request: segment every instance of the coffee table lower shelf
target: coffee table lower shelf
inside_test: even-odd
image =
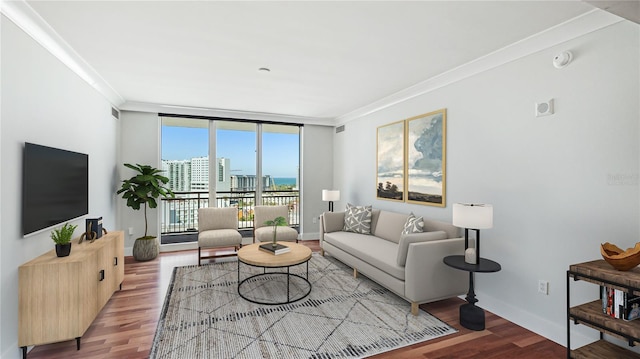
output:
[[[237,288],[239,296],[248,301],[256,304],[269,305],[276,305],[289,304],[300,300],[308,296],[311,292],[312,286],[308,279],[308,261],[305,262],[307,266],[306,270],[307,274],[306,273],[307,278],[296,274],[290,273],[290,266],[274,267],[269,267],[270,269],[279,268],[287,268],[287,272],[267,272],[266,267],[249,264],[238,261],[238,279],[240,279],[240,263],[256,267],[260,267],[264,269],[263,273],[253,275],[246,278],[241,281],[239,280]],[[244,295],[241,290],[242,285],[250,281],[255,280],[263,276],[286,276],[287,288],[286,301],[263,301],[250,298]],[[291,298],[290,293],[290,287],[291,277],[295,277],[303,280],[308,286],[308,290],[303,294],[297,297]]]

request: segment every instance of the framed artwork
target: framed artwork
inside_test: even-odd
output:
[[[377,187],[377,198],[380,199],[396,201],[404,201],[404,197],[405,175],[404,171],[405,167],[404,163],[405,145],[405,121],[399,121],[393,123],[381,126],[377,128],[377,177],[376,181]]]
[[[407,119],[405,127],[406,151],[406,172],[405,194],[406,202],[443,207],[446,206],[446,127],[446,109],[439,110]]]

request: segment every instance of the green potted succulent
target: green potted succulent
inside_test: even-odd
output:
[[[55,229],[51,232],[51,237],[55,244],[56,254],[59,257],[64,257],[70,255],[71,245],[71,240],[74,232],[78,225],[70,225],[69,223],[65,223],[61,228]]]
[[[175,194],[165,184],[169,182],[169,179],[161,174],[163,171],[148,165],[132,164],[125,163],[124,166],[136,171],[136,175],[128,179],[122,181],[121,187],[116,194],[122,194],[122,198],[127,200],[127,206],[135,210],[139,210],[142,206],[144,210],[145,225],[144,236],[136,239],[134,243],[133,252],[134,258],[139,261],[148,261],[156,258],[159,252],[159,245],[156,236],[151,236],[147,234],[148,230],[147,207],[155,209],[158,205],[157,199],[160,197],[175,197]]]
[[[264,224],[268,226],[273,226],[273,237],[272,246],[275,248],[277,244],[277,227],[280,226],[287,226],[287,223],[285,218],[281,216],[279,216],[272,220],[265,221]]]

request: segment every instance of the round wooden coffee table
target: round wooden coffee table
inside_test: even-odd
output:
[[[258,243],[242,247],[237,253],[238,263],[238,293],[243,299],[257,304],[274,305],[289,304],[305,298],[311,291],[311,284],[308,279],[308,262],[312,254],[311,249],[306,246],[290,242],[279,242],[277,243],[291,248],[289,252],[277,255],[260,250],[259,246],[265,243]],[[264,276],[286,276],[286,280],[287,292],[286,301],[268,301],[253,299],[244,295],[241,290],[242,285],[248,282],[256,282]],[[290,298],[290,285],[291,277],[296,277],[302,279],[308,286],[308,290],[303,291],[303,295]],[[240,263],[256,267],[263,267],[263,273],[255,274],[240,281]],[[306,278],[290,272],[290,267],[306,263]],[[267,272],[267,268],[286,268],[287,272]]]

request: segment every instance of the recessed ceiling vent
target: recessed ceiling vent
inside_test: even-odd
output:
[[[112,115],[115,119],[119,119],[120,118],[120,114],[118,110],[116,108],[112,107],[111,109],[111,113]]]
[[[336,133],[339,133],[344,132],[345,128],[345,125],[341,125],[341,126],[336,127]]]

